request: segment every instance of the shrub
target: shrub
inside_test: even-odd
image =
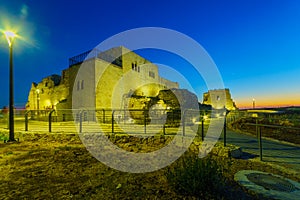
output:
[[[0,141],[5,141],[6,140],[7,141],[9,139],[7,135],[8,134],[2,133],[0,133]]]
[[[196,155],[191,157],[190,155],[182,158],[175,163],[172,167],[168,168],[166,173],[166,177],[170,186],[178,193],[183,195],[194,196],[204,198],[209,198],[219,196],[224,192],[225,181],[222,175],[222,170],[220,166],[212,158],[208,157],[201,159]]]

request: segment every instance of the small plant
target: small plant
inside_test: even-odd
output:
[[[7,136],[3,135],[0,134],[0,141],[7,141],[9,138]]]
[[[7,153],[6,151],[6,155],[12,155],[14,153],[12,151],[8,151]]]
[[[201,159],[196,155],[191,157],[190,155],[180,159],[173,166],[173,167],[168,169],[166,173],[166,177],[170,186],[177,192],[183,195],[187,195],[192,196],[201,197],[201,199],[205,198],[209,198],[213,196],[221,196],[224,190],[225,185],[225,181],[222,175],[222,170],[220,166],[212,158],[208,157]]]

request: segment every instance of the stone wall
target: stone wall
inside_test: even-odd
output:
[[[170,107],[174,109],[184,109],[182,110],[189,109],[198,109],[198,100],[196,95],[192,93],[185,89],[173,89],[175,88],[168,90],[161,90],[159,93],[158,98],[164,101],[164,103],[168,105],[168,107]]]
[[[110,63],[105,63],[105,61],[99,60],[96,61],[96,68],[98,71],[97,77],[101,77],[97,84],[96,95],[96,108],[127,108],[129,103],[127,97],[133,94],[139,96],[149,97],[153,97],[157,96],[160,90],[172,87],[178,88],[178,84],[174,82],[164,79],[159,76],[158,67],[149,61],[133,52],[123,47],[119,47],[108,51],[113,51],[111,55],[118,55],[121,51],[122,55],[122,67],[111,64],[107,67],[105,71],[101,71],[104,67],[102,66],[106,66]]]
[[[101,53],[95,58],[90,59],[81,64],[72,65],[67,69],[63,70],[61,76],[55,75],[47,77],[37,84],[33,83],[28,97],[27,108],[32,110],[37,109],[71,109],[72,107],[81,108],[124,108],[129,105],[125,97],[134,94],[147,97],[154,97],[158,95],[159,91],[163,89],[178,88],[178,83],[170,81],[159,76],[158,67],[149,61],[124,47],[116,47]],[[74,96],[77,101],[72,101]],[[80,69],[80,75],[78,73]]]
[[[207,92],[203,94],[203,104],[211,105],[213,108],[217,109],[221,109],[225,107],[226,109],[231,110],[235,110],[237,109],[235,104],[232,99],[231,96],[229,89],[217,89],[213,90],[210,90]]]
[[[123,74],[123,71],[121,67],[106,62],[102,60],[96,60],[96,64],[95,62],[97,74],[96,85],[96,108],[112,108],[112,107],[116,108],[120,106],[119,104],[122,100],[122,95],[118,95],[115,91],[115,88],[118,80],[120,80]],[[117,90],[121,93],[125,92],[123,86],[121,85]],[[116,103],[112,102],[113,97]],[[104,67],[106,67],[105,71],[104,72]],[[116,95],[114,95],[114,91],[116,94]]]
[[[58,75],[51,75],[51,76],[44,78],[40,83],[36,84],[37,83],[32,83],[30,91],[28,97],[28,101],[26,105],[27,110],[28,109],[35,110],[46,110],[55,109],[57,104],[61,101],[65,100],[68,96],[69,92],[68,87],[62,83],[61,77]]]

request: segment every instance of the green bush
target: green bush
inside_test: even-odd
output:
[[[176,162],[173,166],[168,169],[166,173],[166,177],[170,186],[178,193],[184,195],[200,197],[203,199],[219,196],[224,192],[225,185],[225,181],[222,175],[222,168],[212,158],[208,157],[201,159],[196,155],[191,157],[190,155],[182,158]]]
[[[0,141],[8,140],[8,138],[7,134],[1,133],[0,134]]]

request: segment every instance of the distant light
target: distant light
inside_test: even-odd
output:
[[[252,116],[252,117],[257,118],[258,116],[258,114],[257,113],[253,113]]]
[[[11,46],[12,42],[13,39],[17,36],[14,32],[10,31],[4,31],[4,33],[8,42],[9,46]]]

